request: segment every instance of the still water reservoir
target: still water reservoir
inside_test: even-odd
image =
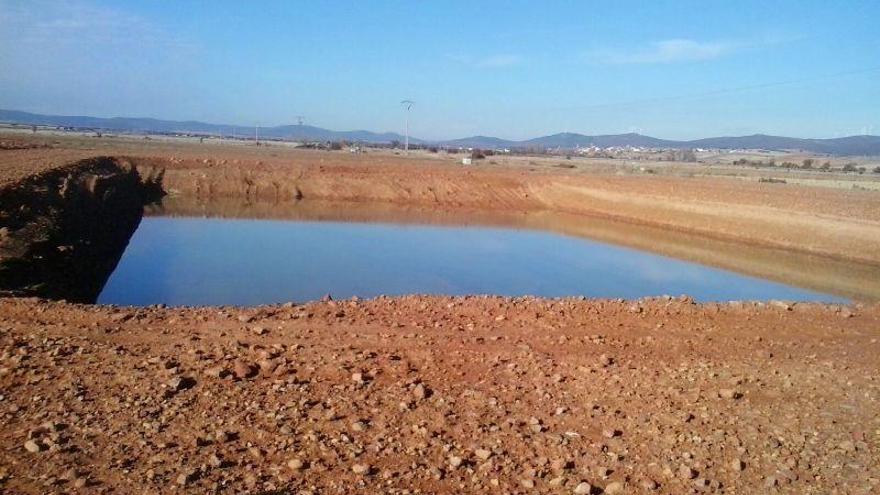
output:
[[[333,221],[268,220],[176,217],[144,217],[97,302],[121,305],[249,305],[316,300],[329,293],[335,298],[414,294],[493,294],[509,296],[533,295],[547,297],[574,296],[633,299],[648,296],[688,294],[699,301],[756,300],[845,301],[840,297],[616,245],[539,230],[477,226],[449,226]]]

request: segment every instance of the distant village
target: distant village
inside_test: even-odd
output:
[[[693,148],[648,147],[644,146],[609,146],[583,145],[547,147],[536,146],[520,147],[483,147],[452,145],[445,143],[428,143],[420,141],[408,143],[408,150],[461,155],[461,164],[474,165],[490,156],[542,156],[572,158],[612,159],[636,161],[673,162],[693,163],[700,161],[698,155],[731,155],[735,158],[727,163],[754,168],[777,168],[811,170],[826,172],[835,169],[842,172],[862,174],[869,172],[880,175],[880,167],[874,163],[867,167],[862,164],[848,161],[832,166],[831,162],[824,159],[820,161],[810,158],[798,162],[788,161],[777,162],[773,157],[785,155],[783,151],[764,149]],[[263,146],[281,146],[331,151],[347,151],[351,153],[367,153],[370,149],[404,151],[405,144],[395,139],[383,142],[359,140],[326,140],[297,137],[262,136],[252,128],[253,134],[235,133],[175,132],[127,130],[67,126],[22,124],[6,122],[0,123],[0,127],[33,133],[40,131],[74,133],[96,137],[111,138],[115,136],[138,137],[145,140],[160,139],[178,139],[197,140],[202,144],[221,143]],[[813,156],[822,157],[822,153],[808,153]]]

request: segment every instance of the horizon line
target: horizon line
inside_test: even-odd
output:
[[[870,134],[854,134],[832,137],[802,137],[768,134],[761,132],[754,132],[750,134],[734,135],[718,135],[687,139],[663,138],[637,132],[604,133],[598,134],[584,134],[580,132],[566,131],[559,131],[529,138],[521,139],[511,139],[485,134],[476,134],[457,138],[435,139],[426,139],[410,136],[410,140],[414,139],[426,143],[440,143],[478,138],[496,139],[513,143],[522,143],[533,140],[567,134],[588,137],[604,137],[634,135],[666,141],[684,143],[708,139],[753,137],[758,136],[806,140],[826,140],[859,137],[871,137],[880,138],[880,135]],[[177,120],[155,117],[137,116],[120,116],[104,117],[92,115],[77,115],[45,114],[16,109],[0,108],[0,112],[11,112],[22,113],[40,117],[65,118],[87,118],[107,120],[121,119],[142,120],[152,120],[161,122],[182,124],[191,123],[218,127],[239,128],[245,129],[252,128],[267,129],[283,127],[308,127],[336,133],[366,132],[379,135],[384,134],[403,135],[396,131],[375,131],[364,129],[337,130],[310,124],[286,124],[264,125],[221,124],[197,120]],[[23,123],[0,121],[4,123],[27,125],[35,125]]]

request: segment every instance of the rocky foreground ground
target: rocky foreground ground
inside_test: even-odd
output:
[[[17,299],[0,300],[0,493],[608,493],[866,493],[880,492],[880,306],[844,307],[777,303],[698,305],[685,298],[629,302],[617,301],[415,297],[246,308],[114,308]]]

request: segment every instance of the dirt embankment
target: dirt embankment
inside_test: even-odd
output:
[[[0,188],[0,294],[31,295],[85,302],[94,301],[116,264],[141,217],[142,205],[159,192],[158,178],[142,178],[132,166],[107,158],[93,158],[39,173],[19,182]]]

